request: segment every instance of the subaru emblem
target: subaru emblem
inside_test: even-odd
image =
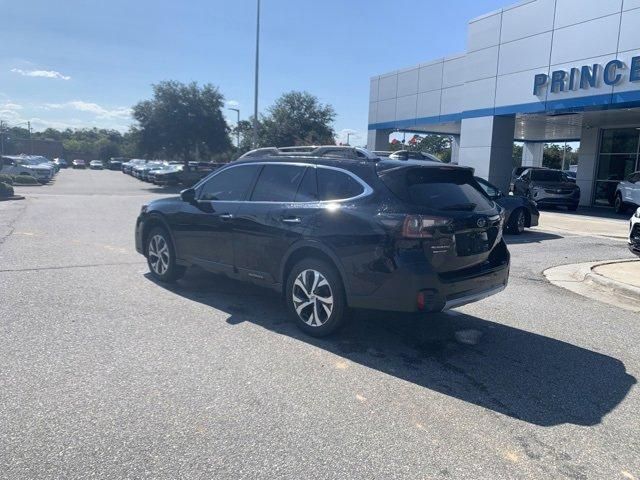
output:
[[[485,227],[487,224],[487,222],[485,218],[478,218],[477,221],[477,226],[481,228]]]

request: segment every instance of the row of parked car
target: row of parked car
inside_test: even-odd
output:
[[[30,155],[5,155],[1,157],[0,166],[0,174],[5,174],[13,176],[20,176],[24,175],[34,177],[38,182],[43,184],[51,181],[60,168],[59,165],[42,156]]]
[[[223,165],[212,162],[194,161],[188,163],[188,169],[183,162],[139,159],[133,159],[121,164],[121,171],[143,181],[149,182],[160,186],[169,185],[181,185],[185,187],[190,187],[213,171]]]

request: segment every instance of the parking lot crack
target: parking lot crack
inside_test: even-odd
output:
[[[55,270],[68,269],[85,268],[89,268],[111,266],[136,265],[143,265],[146,263],[138,261],[139,262],[125,262],[109,263],[95,264],[73,265],[63,266],[41,267],[30,268],[14,269],[0,269],[0,273],[19,272],[38,271]]]

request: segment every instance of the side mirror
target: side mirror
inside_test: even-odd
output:
[[[194,188],[188,188],[186,189],[181,191],[180,194],[181,199],[186,202],[191,203],[195,202],[196,192]]]
[[[504,193],[500,190],[497,190],[495,195],[494,198],[496,198],[496,199],[504,197]]]

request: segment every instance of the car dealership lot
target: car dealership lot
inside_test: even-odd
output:
[[[547,283],[541,272],[553,265],[632,257],[621,239],[587,235],[593,231],[562,222],[563,211],[541,212],[541,226],[507,240],[512,254],[511,281],[504,293],[453,312],[420,319],[385,313],[359,312],[347,327],[334,336],[319,340],[304,335],[289,322],[284,308],[270,292],[193,270],[173,288],[151,282],[145,260],[133,250],[133,226],[141,204],[171,191],[140,182],[114,171],[67,170],[50,186],[18,188],[27,201],[0,204],[0,326],[3,340],[0,355],[0,478],[349,478],[633,478],[640,478],[640,399],[635,384],[640,374],[640,325],[638,315],[578,296]],[[554,228],[544,229],[547,212],[554,218]]]

